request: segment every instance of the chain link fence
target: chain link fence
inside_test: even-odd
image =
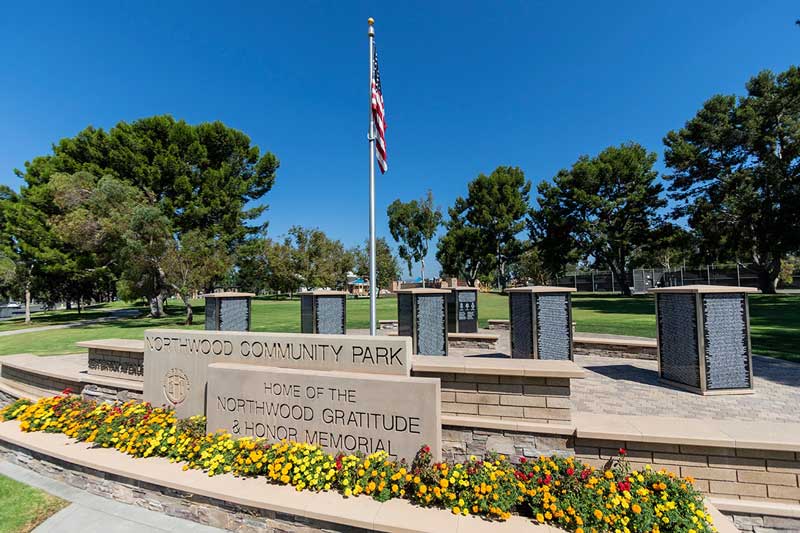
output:
[[[625,281],[634,293],[645,293],[649,288],[700,284],[751,287],[758,287],[758,277],[755,271],[745,265],[729,264],[727,265],[708,265],[700,267],[682,267],[675,269],[654,268],[644,269],[635,269],[630,273]],[[576,271],[557,278],[556,285],[563,287],[574,287],[580,292],[619,292],[622,286],[620,278],[609,271],[593,271],[587,272]],[[800,289],[800,269],[796,269],[791,283],[779,283],[779,289]]]

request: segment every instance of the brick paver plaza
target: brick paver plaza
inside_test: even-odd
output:
[[[572,380],[572,394],[573,408],[578,412],[629,415],[658,415],[683,418],[724,419],[753,421],[800,422],[800,364],[762,356],[753,355],[754,377],[754,393],[743,395],[702,396],[659,382],[656,361],[649,360],[576,355],[575,362],[587,370],[585,379]],[[480,329],[481,333],[498,334],[497,355],[510,353],[509,331]],[[450,348],[450,356],[473,356],[484,353],[485,350]],[[348,333],[365,333],[361,330]]]

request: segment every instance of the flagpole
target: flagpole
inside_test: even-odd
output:
[[[377,290],[376,267],[375,220],[375,147],[376,138],[372,107],[372,92],[374,52],[374,20],[370,16],[368,20],[369,28],[368,32],[369,38],[369,87],[370,101],[369,152],[369,259],[370,281],[369,285],[370,297],[370,335],[376,336],[376,304]]]

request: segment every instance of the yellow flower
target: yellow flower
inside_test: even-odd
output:
[[[593,512],[594,515],[596,519],[600,520],[603,516],[603,512],[597,509],[596,508]]]

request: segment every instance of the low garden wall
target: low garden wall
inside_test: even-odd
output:
[[[441,410],[443,417],[447,415],[471,416],[496,420],[522,421],[540,423],[568,424],[571,418],[570,380],[583,378],[585,371],[570,361],[514,360],[476,357],[450,358],[420,357],[413,358],[412,375],[419,377],[439,378],[441,385]]]

